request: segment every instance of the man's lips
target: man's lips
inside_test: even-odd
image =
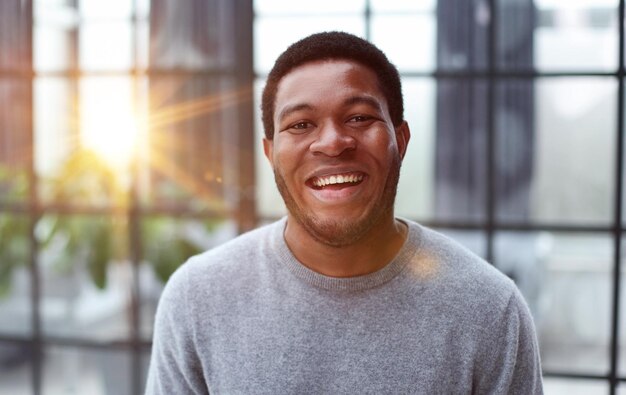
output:
[[[334,188],[332,189],[357,185],[363,181],[365,174],[361,172],[342,172],[344,173],[328,174],[320,176],[311,177],[307,182],[309,186],[315,189]]]

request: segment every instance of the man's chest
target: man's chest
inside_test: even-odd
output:
[[[474,346],[463,339],[462,329],[440,317],[430,317],[407,314],[395,314],[391,311],[380,312],[304,309],[294,310],[277,309],[264,312],[251,310],[232,319],[226,319],[198,338],[208,346],[200,357],[204,364],[205,374],[211,393],[385,393],[393,392],[432,393],[431,389],[450,388],[450,392],[462,393],[461,389],[471,388]]]

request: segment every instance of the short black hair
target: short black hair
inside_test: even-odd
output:
[[[274,124],[273,120],[276,95],[279,82],[287,74],[296,67],[313,61],[337,59],[354,61],[372,70],[377,75],[379,87],[385,97],[394,126],[399,126],[404,119],[403,101],[401,83],[398,71],[381,50],[368,41],[349,33],[333,31],[313,34],[296,42],[288,47],[277,59],[269,74],[263,91],[261,107],[263,124],[266,138],[272,140],[274,133]]]

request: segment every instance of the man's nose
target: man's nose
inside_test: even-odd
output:
[[[319,153],[331,157],[340,156],[343,152],[354,150],[356,147],[356,140],[348,131],[344,130],[341,126],[334,123],[328,123],[319,129],[316,139],[310,146],[310,150],[314,153]]]

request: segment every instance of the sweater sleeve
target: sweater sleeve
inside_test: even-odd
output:
[[[209,393],[205,382],[201,364],[196,351],[194,339],[193,327],[189,321],[190,306],[187,302],[187,271],[183,267],[173,274],[167,284],[159,301],[156,315],[151,358],[146,387],[145,395],[193,394],[197,395]]]
[[[532,318],[529,310],[523,298],[517,289],[515,289],[504,311],[491,325],[484,335],[480,357],[475,366],[475,376],[473,394],[543,394],[541,369],[539,349]]]

